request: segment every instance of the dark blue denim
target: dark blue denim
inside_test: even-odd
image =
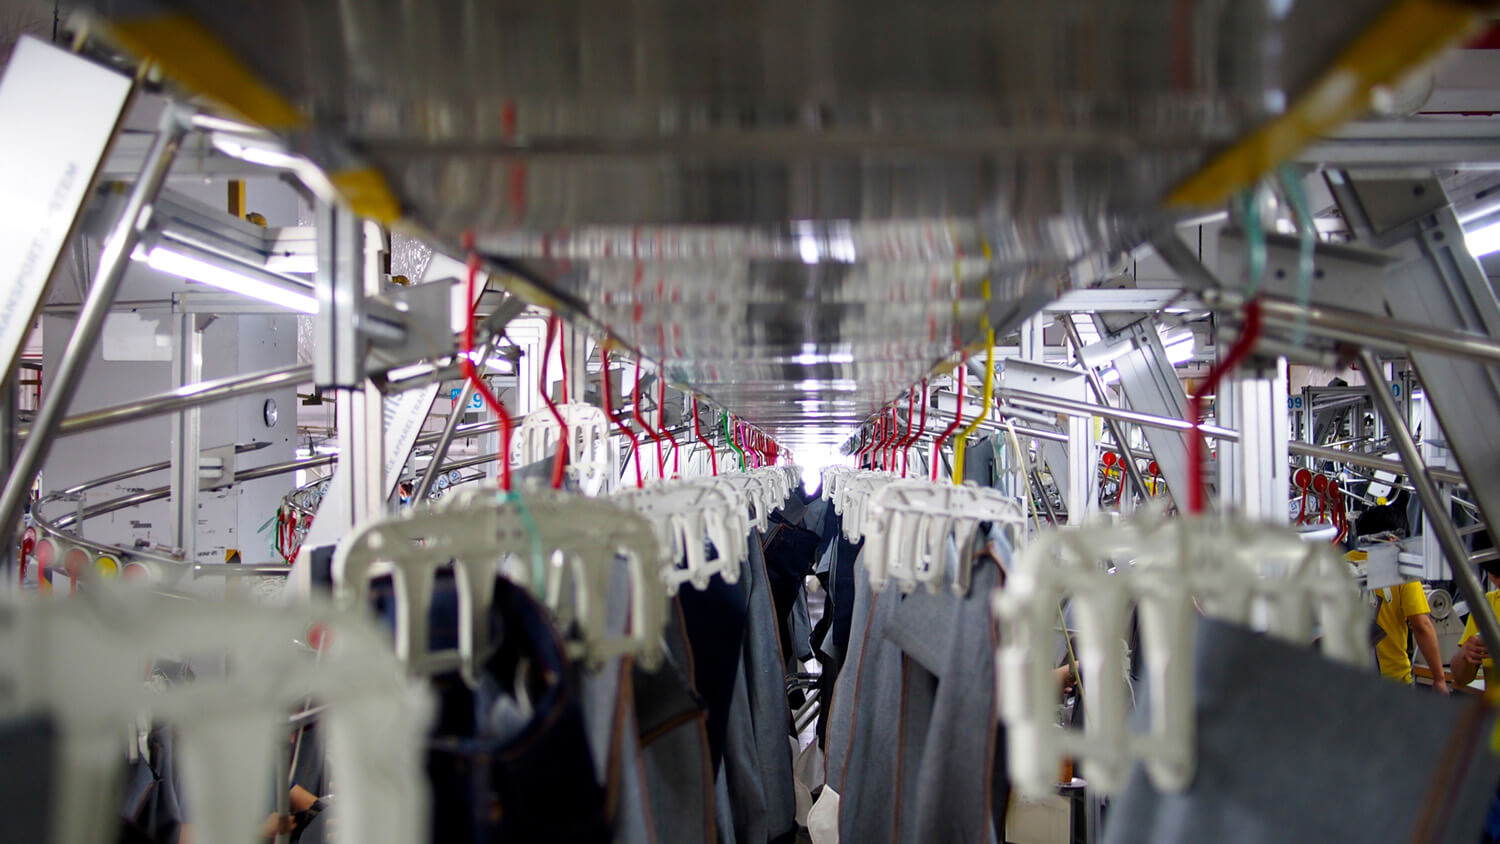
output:
[[[427,766],[432,792],[432,841],[511,844],[520,842],[603,843],[611,838],[605,812],[605,794],[596,776],[579,706],[577,688],[563,646],[544,609],[523,589],[499,578],[491,616],[491,641],[499,643],[484,664],[488,682],[479,694],[468,689],[455,674],[436,679],[442,701],[439,722],[429,742]],[[515,699],[517,672],[521,665],[532,709],[528,720],[503,736],[491,733],[488,715],[505,698]]]
[[[718,771],[723,758],[729,709],[740,669],[747,618],[747,598],[744,581],[730,585],[716,575],[705,590],[700,591],[689,585],[682,588],[678,595],[686,637],[692,648],[692,673],[697,691],[707,708],[707,728],[712,770]]]
[[[791,616],[803,591],[805,577],[811,572],[817,559],[818,534],[784,518],[779,514],[774,514],[762,545],[765,567],[771,590],[784,661],[809,651],[810,642],[793,642]]]

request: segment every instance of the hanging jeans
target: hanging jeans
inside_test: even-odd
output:
[[[902,842],[940,841],[955,844],[984,844],[1003,839],[1003,819],[1010,790],[1004,774],[1004,756],[995,686],[995,628],[990,609],[990,596],[999,583],[999,569],[988,557],[978,557],[973,565],[970,594],[960,597],[947,590],[931,594],[921,589],[904,598],[885,628],[885,634],[904,654],[897,820],[898,838]]]
[[[1472,844],[1477,840],[1500,773],[1500,760],[1485,750],[1494,718],[1477,716],[1470,701],[1413,693],[1371,671],[1331,662],[1312,649],[1290,645],[1231,624],[1200,617],[1196,645],[1196,771],[1191,785],[1176,794],[1156,791],[1139,766],[1105,819],[1105,844],[1164,844],[1211,841],[1232,844],[1291,844],[1334,841],[1383,842],[1430,841]],[[1424,820],[1424,806],[1440,809]]]
[[[778,631],[777,616],[758,531],[752,530],[749,540],[749,557],[742,577],[747,584],[747,630],[743,663],[762,783],[769,840],[775,840],[796,833],[796,802],[791,747],[788,739],[791,728],[791,715],[786,692],[785,661]]]
[[[430,741],[427,765],[432,790],[433,842],[570,842],[598,844],[609,840],[603,790],[598,783],[578,701],[579,693],[558,634],[553,630],[546,612],[525,590],[503,579],[497,579],[491,621],[491,641],[500,644],[483,665],[498,694],[473,693],[454,675],[436,679],[444,701],[438,727]],[[521,696],[530,702],[529,711],[516,727],[499,734],[493,724],[506,705],[525,713],[516,703]]]
[[[834,721],[830,723],[829,783],[840,795],[840,841],[863,844],[881,844],[895,841],[898,770],[897,740],[901,723],[903,656],[898,645],[886,636],[886,628],[904,600],[898,589],[889,588],[877,595],[870,595],[867,624],[857,643],[851,642],[850,666],[854,675],[846,671],[836,689]],[[871,592],[866,581],[859,585],[860,593]],[[847,729],[847,745],[840,733]]]
[[[713,797],[713,773],[707,746],[704,709],[671,655],[657,672],[646,672],[636,667],[632,676],[645,786],[657,841],[687,844],[707,844],[714,839]]]

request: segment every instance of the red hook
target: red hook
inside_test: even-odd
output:
[[[570,451],[569,428],[556,404],[551,397],[547,375],[549,361],[560,321],[555,313],[548,319],[545,346],[539,370],[540,386],[542,398],[560,429],[558,448],[553,463],[551,478],[551,489],[561,490]],[[566,386],[566,373],[563,382]]]
[[[636,482],[638,490],[644,486],[641,464],[640,445],[638,438],[632,429],[626,424],[618,419],[613,411],[609,378],[609,349],[607,341],[601,349],[601,383],[603,407],[606,415],[616,428],[630,440],[635,457],[635,466]]]
[[[717,477],[718,473],[717,458],[716,453],[710,441],[705,438],[701,432],[698,402],[698,398],[694,395],[692,408],[693,416],[693,428],[695,436],[699,442],[707,448],[711,461],[712,475]]]
[[[931,468],[931,480],[936,483],[937,479],[939,461],[938,457],[941,453],[942,443],[962,425],[963,415],[964,381],[964,365],[962,360],[957,368],[956,391],[956,408],[955,419],[938,437],[935,443]]]
[[[664,428],[663,433],[667,436],[672,445],[673,466],[674,470],[674,477],[680,477],[680,449],[674,437],[666,433]],[[666,388],[665,379],[661,377],[659,372],[658,407],[662,416],[663,423],[665,419],[665,401],[666,397],[665,392]]]
[[[917,429],[903,445],[902,478],[907,477],[909,461],[909,453],[911,448],[926,432],[928,402],[927,387],[928,382],[925,378],[921,383],[920,390],[922,397],[920,419]]]
[[[468,253],[466,290],[470,307],[464,331],[460,357],[460,367],[465,379],[471,383],[497,417],[500,424],[500,448],[501,488],[507,492],[511,491],[510,451],[513,427],[511,415],[480,376],[471,356],[474,350],[474,338],[476,322],[475,310],[478,306],[474,296],[480,260],[474,246],[473,232],[466,232],[463,237],[463,245]]]
[[[897,449],[905,440],[909,432],[910,420],[910,412],[908,416],[907,431],[900,431],[901,425],[897,406],[894,402],[890,408],[891,424],[893,435],[891,439],[887,444],[884,465],[885,471],[894,471]]]
[[[636,422],[652,440],[656,447],[658,470],[658,478],[664,478],[665,462],[664,453],[661,442],[661,433],[651,428],[644,420],[640,413],[642,400],[640,380],[641,376],[640,358],[638,356],[635,361],[634,386],[632,401],[632,415]]]
[[[1224,376],[1238,365],[1251,352],[1261,333],[1261,309],[1258,301],[1251,301],[1246,307],[1246,322],[1241,334],[1226,356],[1213,367],[1206,378],[1189,397],[1189,420],[1192,426],[1188,444],[1189,487],[1188,510],[1191,514],[1202,514],[1206,507],[1206,500],[1203,438],[1201,433],[1202,417],[1202,401],[1209,391],[1215,389]]]

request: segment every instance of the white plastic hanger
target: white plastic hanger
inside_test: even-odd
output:
[[[765,468],[741,472],[725,472],[710,480],[730,487],[743,495],[754,510],[753,525],[762,532],[768,531],[770,514],[782,507],[789,493],[784,477],[774,469]]]
[[[421,754],[431,708],[424,689],[410,684],[379,632],[365,619],[321,605],[280,608],[236,603],[167,599],[129,589],[96,588],[67,601],[19,602],[14,595],[0,600],[0,712],[10,718],[50,712],[59,727],[60,757],[54,782],[53,843],[113,844],[118,834],[118,789],[124,752],[122,740],[142,718],[170,723],[177,732],[197,841],[207,844],[252,844],[266,813],[265,781],[280,761],[274,749],[285,740],[288,715],[312,697],[322,706],[339,798],[333,809],[342,835],[353,841],[399,844],[426,839],[427,797]],[[164,690],[150,690],[144,681],[154,660],[185,655],[225,656],[229,673]],[[302,641],[315,624],[324,627],[327,650],[316,662]]]
[[[1024,533],[1024,512],[1018,502],[994,489],[932,482],[926,479],[886,481],[870,498],[863,529],[868,542],[864,556],[872,588],[880,592],[893,580],[905,594],[922,585],[932,592],[945,585],[961,596],[969,592],[971,560],[965,550],[971,547],[980,522],[990,520],[1006,528],[1013,543]],[[957,569],[947,584],[943,583],[947,543],[951,537],[960,551]]]
[[[592,405],[571,402],[556,405],[568,428],[569,454],[568,474],[578,482],[580,491],[587,495],[599,495],[614,479],[610,449],[609,424],[602,410]],[[521,422],[516,440],[520,465],[527,465],[552,457],[558,446],[560,429],[550,409],[544,407],[528,414]]]
[[[861,470],[856,473],[846,476],[841,480],[833,498],[834,509],[841,517],[842,531],[849,542],[858,542],[865,537],[868,524],[867,519],[872,498],[879,490],[901,478],[890,473]]]
[[[1134,762],[1142,762],[1154,784],[1165,791],[1184,788],[1194,776],[1194,647],[1197,612],[1241,624],[1251,624],[1298,643],[1310,643],[1317,621],[1323,651],[1332,658],[1355,662],[1364,654],[1360,596],[1347,566],[1329,543],[1304,543],[1291,528],[1233,519],[1177,517],[1148,512],[1121,524],[1044,531],[1017,559],[1005,588],[995,593],[993,606],[1002,628],[997,670],[1002,716],[1006,721],[1010,777],[1027,794],[1051,793],[1063,757],[1082,759],[1084,775],[1102,795],[1123,788]],[[1060,601],[1070,598],[1088,715],[1083,733],[1058,726],[1054,652]],[[1150,729],[1142,734],[1131,730],[1124,647],[1132,610],[1138,612],[1142,646],[1149,674]]]
[[[671,593],[675,594],[681,583],[690,582],[700,590],[706,588],[714,574],[719,574],[729,583],[739,580],[740,568],[748,557],[749,505],[744,495],[731,484],[717,483],[715,478],[697,478],[650,486],[643,489],[625,489],[615,494],[614,499],[651,522],[664,553],[667,568],[663,573]],[[712,541],[719,557],[711,562],[707,560],[705,540]],[[686,557],[686,569],[676,567]]]
[[[452,563],[459,597],[459,667],[467,683],[478,684],[480,667],[488,649],[488,618],[497,573],[527,588],[547,604],[564,628],[575,622],[581,631],[586,654],[593,662],[633,653],[646,668],[655,669],[662,657],[661,635],[666,619],[666,594],[661,550],[650,522],[611,500],[543,490],[511,495],[492,488],[465,489],[425,508],[414,508],[359,528],[337,546],[332,571],[340,600],[354,604],[366,596],[372,575],[391,567],[396,597],[396,654],[412,670],[424,671],[430,657],[427,618],[437,569]],[[615,556],[623,556],[630,569],[630,629],[623,639],[608,636],[607,605]]]

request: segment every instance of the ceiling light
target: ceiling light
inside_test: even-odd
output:
[[[847,364],[855,362],[853,354],[847,353],[837,353],[821,354],[814,352],[805,352],[790,357],[789,361],[794,364],[807,366],[825,364]]]
[[[1467,247],[1476,258],[1500,251],[1500,221],[1464,234]]]
[[[1195,338],[1193,334],[1187,333],[1177,338],[1173,338],[1168,342],[1164,342],[1164,348],[1167,359],[1173,366],[1190,361],[1195,352]],[[1116,383],[1121,379],[1117,368],[1112,367],[1102,375],[1102,382],[1108,384]]]
[[[171,243],[146,248],[138,246],[132,254],[133,259],[143,261],[157,271],[212,286],[302,313],[313,314],[318,311],[317,302],[309,287],[290,279],[284,279],[276,274],[246,266],[242,268],[229,266],[230,262],[212,254],[183,244]]]

